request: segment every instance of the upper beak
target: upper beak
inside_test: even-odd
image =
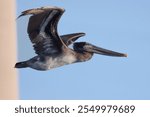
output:
[[[87,46],[86,51],[91,52],[98,54],[110,56],[121,57],[127,57],[127,54],[117,52],[109,50],[103,48],[97,47],[93,45],[91,45],[91,44]]]

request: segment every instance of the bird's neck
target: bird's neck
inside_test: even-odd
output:
[[[92,58],[93,54],[93,53],[84,52],[82,53],[77,53],[79,52],[76,53],[77,59],[78,61],[76,62],[83,62],[88,60]]]

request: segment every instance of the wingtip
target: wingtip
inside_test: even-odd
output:
[[[23,14],[19,15],[16,19],[16,20],[25,15]]]
[[[84,36],[87,34],[83,32],[82,33],[81,31],[81,35]]]
[[[86,35],[86,33],[82,32],[78,32],[80,33],[73,33],[76,34],[81,37]]]
[[[23,16],[28,15],[28,11],[33,10],[31,9],[24,11],[15,19],[18,19]]]

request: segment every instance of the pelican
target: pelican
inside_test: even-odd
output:
[[[83,36],[86,34],[81,32],[80,33],[76,33],[63,35],[59,35],[57,30],[57,26],[60,19],[65,10],[63,8],[55,7],[42,7],[40,8],[30,9],[22,12],[22,13],[18,18],[22,16],[29,15],[31,15],[29,19],[27,32],[32,43],[36,54],[38,55],[26,61],[16,63],[14,68],[25,68],[30,67],[30,68],[43,71],[58,67],[65,65],[74,63],[87,61],[91,59],[93,55],[94,54],[98,54],[111,56],[122,57],[127,57],[127,54],[117,52],[101,48],[86,42],[75,42],[78,38]],[[69,44],[70,45],[73,44],[73,48],[69,48]]]

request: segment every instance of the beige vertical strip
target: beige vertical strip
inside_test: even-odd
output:
[[[0,99],[18,99],[18,89],[16,69],[14,67],[15,61],[16,63],[16,19],[15,21],[16,15],[16,10],[15,5],[16,1],[14,0],[1,0],[0,5]]]

